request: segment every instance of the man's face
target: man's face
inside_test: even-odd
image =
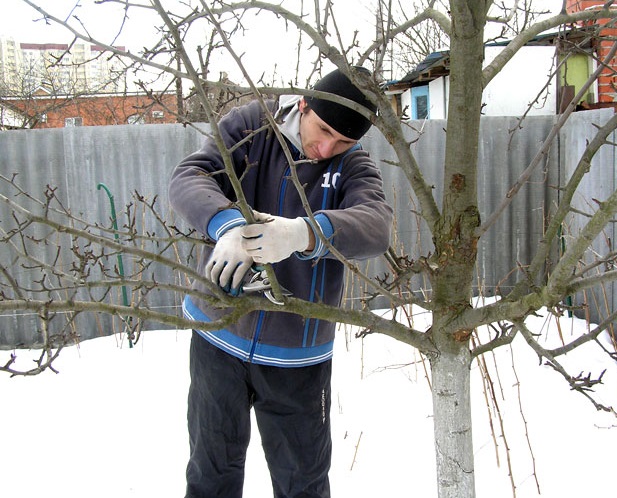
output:
[[[300,134],[303,150],[307,158],[315,160],[324,160],[345,152],[358,142],[350,139],[339,133],[322,120],[315,112],[308,108],[303,98],[299,104],[301,113],[300,128]]]

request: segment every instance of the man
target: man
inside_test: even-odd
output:
[[[344,265],[331,254],[320,233],[346,258],[364,259],[379,255],[388,248],[392,212],[385,199],[379,169],[357,142],[370,128],[371,122],[350,108],[324,99],[297,97],[276,109],[273,102],[267,103],[276,114],[278,126],[297,162],[297,172],[318,227],[307,217],[299,194],[290,179],[290,166],[272,130],[257,131],[266,123],[264,111],[258,102],[234,109],[218,123],[227,147],[233,148],[233,164],[245,197],[259,223],[248,224],[235,204],[236,196],[224,169],[222,158],[213,140],[208,138],[201,150],[184,159],[173,172],[169,192],[172,206],[187,222],[217,244],[202,255],[197,268],[210,280],[233,295],[241,294],[243,285],[256,264],[272,263],[278,282],[296,298],[339,306],[342,294]],[[223,330],[193,332],[190,356],[191,383],[188,404],[190,458],[187,468],[187,498],[242,497],[245,457],[250,435],[250,408],[254,409],[276,497],[330,497],[328,474],[331,459],[330,410],[331,361],[335,324],[291,314],[282,308],[280,312],[252,312]],[[319,80],[314,89],[350,99],[375,113],[375,107],[338,69]],[[217,308],[192,295],[183,302],[186,317],[207,322],[225,316],[230,310]],[[206,285],[194,285],[206,295],[211,294]]]

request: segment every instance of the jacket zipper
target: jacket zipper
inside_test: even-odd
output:
[[[265,315],[265,311],[260,311],[258,317],[253,341],[249,355],[248,362],[252,362],[257,344],[258,344],[263,322]]]
[[[265,311],[260,311],[258,317],[255,331],[251,348],[248,359],[249,363],[253,361],[254,354],[259,340],[265,315]],[[291,168],[288,166],[285,171],[282,178],[281,185],[279,190],[278,215],[282,215],[283,206],[284,198],[287,186],[287,179],[291,172]]]
[[[302,347],[307,347],[309,340],[309,332],[312,327],[313,331],[311,337],[311,346],[315,345],[318,333],[319,325],[319,320],[315,320],[311,325],[311,319],[307,319],[305,324]],[[284,172],[280,186],[277,213],[281,217],[283,214],[284,200],[289,176],[291,172],[291,168],[289,165]],[[325,262],[322,261],[314,267],[313,272],[311,296],[311,301],[313,300],[314,292],[316,285],[316,277],[321,266],[321,279],[320,297],[323,296],[325,281]],[[257,344],[259,339],[265,313],[266,312],[260,311],[253,341],[248,361],[252,361]],[[341,171],[344,159],[348,153],[360,148],[359,144],[355,144],[341,159],[338,165],[338,173]],[[322,209],[327,209],[327,200],[329,188],[325,188],[324,195],[322,202]],[[331,172],[335,163],[332,160],[327,170]]]
[[[287,188],[288,178],[291,173],[291,168],[288,166],[284,172],[280,186],[279,193],[279,198],[277,212],[277,216],[282,216],[283,212],[284,200]]]

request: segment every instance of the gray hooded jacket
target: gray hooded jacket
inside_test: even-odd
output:
[[[347,259],[367,259],[384,253],[388,246],[393,212],[385,199],[380,172],[366,152],[358,144],[349,151],[328,160],[297,164],[297,172],[319,227],[332,245]],[[220,121],[219,128],[227,147],[245,141],[233,151],[234,166],[249,205],[257,211],[290,218],[306,215],[299,195],[289,177],[290,167],[280,144],[271,130],[265,129],[244,140],[265,125],[264,111],[256,101],[234,109]],[[248,314],[224,330],[198,331],[202,337],[229,353],[246,361],[282,367],[296,367],[314,364],[331,359],[335,324],[289,313],[256,311]],[[215,242],[226,230],[246,223],[239,210],[234,207],[235,194],[226,174],[212,174],[224,169],[222,158],[213,140],[208,137],[202,148],[184,159],[174,170],[169,187],[169,196],[172,207],[187,223]],[[318,238],[312,254],[296,253],[287,259],[273,265],[278,281],[297,298],[339,306],[342,296],[344,267]],[[289,146],[298,158],[302,157],[298,126],[297,98],[278,111],[280,129],[289,141]],[[186,317],[201,321],[218,319],[230,310],[210,307],[204,300],[186,296],[183,307]],[[205,249],[198,264],[198,271],[202,273],[211,251]],[[209,289],[196,283],[195,289],[207,294]],[[268,101],[269,108],[273,111],[277,108],[276,102]]]

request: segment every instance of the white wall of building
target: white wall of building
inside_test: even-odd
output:
[[[430,119],[445,119],[447,115],[449,84],[449,76],[435,79],[429,83],[430,107],[429,115]]]
[[[17,128],[23,128],[26,121],[24,117],[12,110],[4,106],[0,105],[0,130],[3,130]]]
[[[411,108],[412,104],[411,97],[411,89],[407,90],[401,94],[401,107],[403,114],[407,119],[411,119]]]
[[[520,116],[526,113],[530,115],[552,115],[556,113],[557,103],[556,78],[552,78],[551,84],[545,88],[550,74],[555,68],[555,47],[530,46],[522,48],[491,81],[483,93],[484,115],[499,116]],[[485,65],[489,64],[503,49],[503,47],[486,47],[485,54]]]

